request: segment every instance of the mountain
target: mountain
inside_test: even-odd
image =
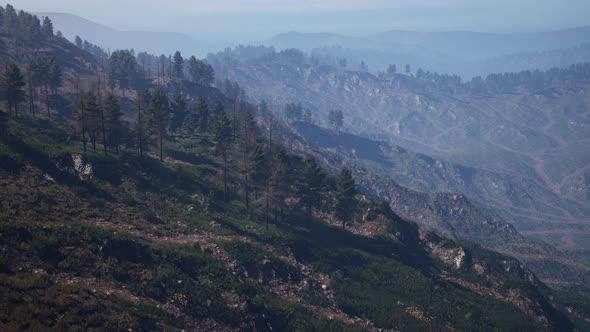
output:
[[[372,72],[383,71],[391,64],[396,64],[401,73],[405,64],[410,64],[415,71],[419,68],[426,70],[450,74],[458,74],[468,79],[477,75],[485,76],[492,73],[511,71],[546,69],[553,67],[566,67],[575,63],[590,61],[588,54],[577,48],[590,42],[589,32],[590,27],[524,34],[505,34],[462,31],[452,32],[432,32],[390,31],[362,37],[348,37],[343,35],[292,32],[277,35],[267,43],[280,49],[296,48],[310,52],[324,58],[346,58],[351,65],[356,65],[363,61],[367,64]]]
[[[8,112],[0,110],[0,291],[0,330],[130,330],[297,331],[464,330],[561,330],[588,329],[589,312],[585,293],[550,289],[515,258],[484,249],[473,243],[453,241],[423,229],[395,214],[388,205],[357,188],[345,169],[339,176],[315,167],[312,159],[303,160],[276,143],[269,114],[254,115],[251,105],[223,95],[217,88],[180,79],[144,76],[138,81],[122,79],[105,88],[103,63],[66,41],[46,31],[39,39],[39,22],[26,13],[17,14],[8,5],[1,35],[7,62],[2,84],[12,89],[2,96],[14,97],[22,87],[20,73],[32,60],[49,63],[64,81],[52,80],[52,89],[44,88],[33,74],[26,104],[17,97]],[[311,170],[323,179],[314,184],[313,200],[308,199],[307,173]],[[195,127],[195,115],[204,126]],[[47,112],[34,112],[44,106]],[[33,67],[37,73],[45,68]]]
[[[460,165],[453,165],[443,160],[437,160],[425,155],[410,152],[398,146],[390,146],[384,143],[346,133],[340,133],[305,122],[296,122],[285,127],[282,137],[284,144],[294,152],[304,155],[311,152],[327,167],[335,171],[344,164],[355,169],[355,176],[367,192],[388,202],[395,213],[406,219],[416,221],[420,226],[452,239],[472,241],[493,250],[507,253],[519,259],[529,267],[544,281],[554,286],[559,286],[564,283],[581,285],[587,283],[586,275],[590,270],[590,266],[572,259],[565,254],[541,241],[535,241],[523,236],[514,227],[492,210],[483,208],[473,203],[463,195],[451,184],[469,182],[463,176],[468,173],[472,183],[476,177],[486,177],[485,171],[467,168]],[[448,186],[444,192],[433,192],[430,185],[438,183]],[[420,183],[425,190],[417,191],[408,188],[416,187],[415,183]]]
[[[344,130],[364,137],[385,141],[434,158],[423,162],[421,168],[400,164],[395,159],[387,160],[377,168],[391,174],[409,173],[418,172],[409,177],[401,174],[397,180],[415,190],[457,192],[465,194],[470,200],[497,211],[522,233],[565,250],[588,250],[585,238],[587,221],[590,214],[588,170],[590,152],[588,148],[589,132],[587,97],[590,92],[587,64],[567,70],[538,73],[525,72],[490,78],[489,85],[473,83],[463,84],[399,75],[381,79],[369,73],[344,70],[324,65],[314,65],[266,56],[262,59],[242,62],[234,57],[231,67],[219,58],[208,58],[217,71],[238,82],[253,99],[269,101],[278,115],[282,116],[285,103],[299,101],[314,114],[315,121],[327,125],[327,112],[332,109],[342,109],[345,119]],[[436,160],[451,162],[437,165]]]
[[[105,49],[109,49],[112,51],[119,49],[133,49],[137,52],[145,51],[156,54],[171,54],[178,50],[185,54],[194,54],[197,56],[202,57],[206,55],[208,51],[219,48],[217,45],[201,42],[191,37],[186,34],[173,32],[141,31],[121,31],[83,18],[78,16],[66,13],[39,13],[36,15],[49,17],[53,22],[56,30],[60,30],[68,40],[72,41],[78,36],[95,44]]]

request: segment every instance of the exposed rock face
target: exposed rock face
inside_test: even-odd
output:
[[[513,281],[530,283],[538,287],[543,287],[542,283],[538,280],[534,274],[515,259],[505,257],[497,260],[484,261],[471,257],[465,248],[439,237],[434,234],[424,230],[419,230],[420,239],[427,251],[444,263],[451,270],[442,272],[441,277],[460,285],[483,296],[491,296],[514,305],[530,317],[548,329],[552,329],[545,307],[546,303],[535,294],[531,294],[510,286]],[[453,275],[457,270],[474,271],[482,279],[477,282]]]
[[[74,164],[74,168],[73,168],[75,172],[81,180],[89,180],[93,178],[93,169],[92,164],[88,163],[85,163],[82,156],[78,154],[72,154],[72,160]]]
[[[83,156],[79,154],[65,154],[55,159],[57,159],[55,163],[57,168],[62,171],[77,176],[81,181],[86,181],[91,180],[94,176],[93,165],[85,160]]]
[[[444,264],[457,270],[461,269],[466,263],[468,259],[466,251],[461,247],[454,247],[446,246],[445,243],[439,242],[429,241],[425,231],[420,230],[420,238],[424,243],[431,253],[440,259]]]

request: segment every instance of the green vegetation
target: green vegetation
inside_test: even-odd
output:
[[[13,117],[2,110],[0,144],[0,271],[0,330],[40,329],[155,330],[230,330],[359,331],[383,328],[406,330],[506,330],[572,329],[586,311],[567,319],[561,310],[567,301],[555,308],[548,298],[552,293],[515,259],[443,239],[399,218],[384,202],[374,200],[358,190],[352,170],[344,167],[339,176],[328,175],[311,156],[303,160],[276,143],[279,122],[272,117],[265,102],[257,108],[244,102],[244,91],[236,82],[224,81],[225,96],[218,89],[182,81],[184,60],[179,52],[173,57],[160,56],[157,78],[137,69],[137,59],[132,51],[118,51],[112,55],[108,69],[89,54],[73,61],[71,53],[54,59],[63,63],[64,77],[78,77],[55,86],[54,96],[63,102],[48,104],[56,113],[51,118]],[[300,51],[288,50],[278,54],[284,62],[301,60]],[[55,39],[59,49],[76,50],[66,40]],[[16,107],[25,100],[10,99],[3,93],[4,100]],[[22,78],[13,90],[25,96]],[[43,33],[52,33],[51,23],[44,19]],[[9,64],[9,74],[26,64]],[[3,87],[9,86],[13,75],[5,75]],[[78,37],[78,47],[90,50]],[[41,101],[30,95],[32,107]],[[104,86],[110,76],[110,93]],[[130,91],[141,85],[142,92]],[[584,309],[584,301],[575,304]]]

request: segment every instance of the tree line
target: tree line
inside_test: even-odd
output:
[[[236,181],[248,210],[254,201],[261,203],[265,207],[267,228],[271,219],[278,221],[284,217],[284,210],[290,206],[286,202],[289,197],[296,198],[311,221],[313,209],[329,206],[345,227],[346,222],[350,221],[356,212],[356,193],[354,179],[350,170],[345,167],[335,181],[328,177],[312,156],[307,157],[302,165],[282,147],[273,141],[273,133],[276,122],[264,101],[256,108],[235,103],[229,112],[219,100],[209,106],[203,97],[191,102],[185,96],[178,94],[169,97],[163,89],[146,89],[137,92],[135,97],[136,119],[133,125],[124,120],[118,96],[102,86],[100,81],[88,88],[78,90],[73,117],[74,129],[84,150],[101,151],[105,154],[119,153],[121,149],[134,150],[140,155],[144,155],[151,147],[155,147],[161,161],[165,159],[165,145],[170,136],[191,136],[198,135],[208,137],[214,143],[213,152],[221,161],[220,173],[223,186],[223,202],[228,201],[232,195],[236,195]],[[1,82],[3,99],[14,116],[18,117],[17,107],[26,100],[26,81],[17,64],[6,64]],[[265,125],[266,134],[261,133],[256,119],[258,112],[268,115],[261,118]],[[239,179],[231,179],[232,175],[239,174]],[[46,84],[35,82],[35,86]]]

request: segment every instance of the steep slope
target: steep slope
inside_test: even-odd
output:
[[[318,66],[266,59],[260,61],[236,62],[231,66],[215,64],[221,74],[239,82],[253,98],[270,100],[279,115],[287,102],[301,101],[305,107],[314,110],[315,119],[323,122],[329,109],[343,109],[345,116],[345,130],[367,137],[391,142],[404,148],[464,166],[464,170],[483,170],[478,174],[460,174],[459,177],[474,178],[475,182],[456,183],[432,182],[436,187],[425,188],[425,183],[416,181],[403,183],[418,190],[463,192],[470,199],[497,211],[522,232],[538,238],[560,247],[574,249],[588,246],[581,234],[586,234],[590,205],[587,194],[590,184],[586,181],[590,160],[588,100],[590,84],[586,75],[543,82],[538,88],[519,85],[503,89],[500,82],[498,90],[484,91],[454,87],[400,75],[390,79],[380,79],[368,73],[339,70],[328,66]],[[557,238],[552,232],[560,232]]]
[[[442,193],[432,192],[430,186],[418,192],[401,186],[418,182],[425,184],[440,182],[445,183],[462,183],[469,182],[460,176],[468,173],[471,177],[478,172],[474,170],[468,171],[464,167],[428,157],[364,138],[345,133],[339,133],[304,122],[297,122],[284,128],[283,140],[294,152],[304,155],[311,152],[328,167],[335,169],[344,164],[355,168],[358,180],[370,193],[387,201],[396,213],[406,219],[415,221],[421,226],[453,239],[472,241],[494,250],[508,253],[520,259],[545,281],[555,286],[565,283],[583,285],[587,283],[587,274],[590,270],[590,266],[577,262],[556,249],[540,241],[533,241],[523,236],[511,225],[493,211],[476,206],[462,194],[454,193],[449,189]]]
[[[222,185],[218,182],[219,161],[210,154],[208,136],[181,139],[166,152],[174,158],[162,164],[149,157],[138,157],[129,153],[107,156],[94,152],[82,153],[79,144],[64,144],[67,135],[62,129],[44,121],[8,120],[8,134],[2,136],[2,204],[0,277],[6,294],[2,322],[4,327],[31,328],[40,324],[57,328],[107,328],[116,321],[122,326],[135,329],[172,328],[267,330],[273,329],[372,330],[376,328],[417,329],[466,329],[489,328],[530,330],[571,328],[564,317],[554,309],[545,296],[548,291],[530,272],[514,259],[480,249],[465,247],[423,231],[397,217],[387,208],[364,198],[364,219],[352,225],[351,233],[330,225],[331,218],[324,209],[317,211],[318,219],[309,224],[297,206],[292,206],[284,219],[274,221],[269,230],[265,230],[262,203],[247,218],[239,191],[235,191],[230,202],[225,205],[221,200]],[[97,305],[119,310],[115,316],[94,315],[89,321],[80,318]],[[361,234],[355,233],[366,224],[373,224],[383,231]],[[29,317],[30,308],[41,314]],[[239,174],[231,174],[231,179],[239,179]]]

